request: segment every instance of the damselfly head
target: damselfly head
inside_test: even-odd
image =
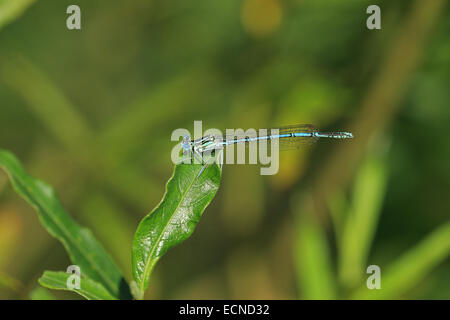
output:
[[[345,137],[348,139],[353,139],[353,134],[350,132],[344,132]]]
[[[182,146],[183,150],[188,151],[192,150],[191,149],[191,139],[189,135],[185,135],[183,138],[182,142]]]
[[[353,139],[354,137],[352,133],[348,132],[343,132],[341,133],[342,137],[342,138],[349,139]]]

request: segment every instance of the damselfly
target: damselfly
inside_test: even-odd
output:
[[[251,144],[262,140],[271,141],[277,141],[280,150],[293,149],[298,148],[305,144],[310,144],[316,142],[319,138],[338,139],[349,139],[353,138],[353,134],[349,132],[322,132],[316,129],[313,125],[307,124],[298,124],[300,125],[287,126],[265,130],[253,131],[253,134],[245,133],[245,136],[240,136],[235,134],[222,136],[220,135],[207,135],[198,139],[193,140],[187,135],[183,137],[182,146],[183,150],[191,155],[200,162],[204,163],[202,155],[206,153],[221,151],[227,146],[238,144]],[[221,152],[222,159],[220,163],[223,164],[223,152]],[[204,166],[200,173],[204,171]]]

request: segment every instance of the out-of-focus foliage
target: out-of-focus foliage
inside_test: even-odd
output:
[[[62,206],[53,189],[43,181],[32,178],[25,172],[20,163],[11,153],[0,149],[0,167],[7,173],[15,191],[27,201],[38,213],[39,219],[46,230],[63,244],[69,255],[72,262],[82,270],[86,288],[91,287],[97,288],[97,293],[92,295],[88,288],[79,292],[88,299],[105,296],[104,292],[110,297],[131,298],[128,286],[120,271],[110,257],[89,230],[78,225],[67,213]],[[51,288],[58,288],[60,282],[64,283],[64,277],[68,278],[71,274],[64,273],[46,272],[40,279],[40,283]]]
[[[0,29],[9,22],[13,21],[20,16],[27,7],[37,0],[0,0]]]
[[[30,292],[30,299],[33,300],[55,300],[55,297],[46,289],[42,287],[38,286]]]
[[[398,1],[272,0],[186,1],[138,0],[134,1],[78,0],[82,15],[82,30],[68,31],[65,24],[67,2],[55,1],[35,1],[26,11],[8,16],[8,24],[0,23],[0,147],[15,152],[33,176],[41,177],[58,190],[65,207],[84,225],[89,226],[131,280],[130,256],[133,234],[139,222],[162,198],[165,184],[172,171],[170,133],[177,128],[193,129],[193,120],[203,120],[203,128],[269,127],[299,123],[312,123],[322,129],[346,129],[356,134],[353,142],[332,144],[322,141],[309,148],[281,154],[279,174],[261,177],[257,165],[224,165],[221,189],[205,212],[192,237],[162,258],[151,277],[147,298],[423,298],[450,298],[448,247],[448,222],[450,182],[450,108],[450,83],[449,8],[444,1]],[[62,247],[45,233],[32,210],[13,194],[5,176],[0,173],[0,272],[21,285],[0,287],[0,298],[28,298],[44,269],[65,270],[70,263]],[[367,265],[380,265],[382,289],[377,296],[365,287]],[[382,11],[382,30],[368,30],[365,26],[369,4],[379,4]],[[57,298],[68,297],[64,292],[54,292]]]

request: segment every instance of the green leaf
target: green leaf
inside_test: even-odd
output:
[[[165,196],[158,206],[142,220],[138,227],[134,237],[132,253],[132,265],[135,282],[133,290],[135,297],[141,299],[148,284],[150,275],[155,264],[167,250],[188,238],[193,231],[207,205],[211,202],[219,187],[221,175],[219,167],[215,164],[208,166],[200,176],[198,176],[203,165],[197,164],[181,164],[175,166],[174,174],[167,183]]]
[[[85,276],[80,278],[80,289],[70,289],[67,284],[72,279],[68,279],[72,274],[64,272],[45,271],[44,273],[38,281],[43,286],[50,289],[63,290],[75,292],[79,294],[89,300],[115,300],[116,298],[110,294],[108,290],[104,286],[97,282]]]
[[[4,169],[8,175],[16,192],[24,198],[38,213],[41,222],[50,234],[62,242],[70,257],[72,262],[80,267],[82,274],[102,284],[114,297],[125,299],[132,298],[128,287],[120,271],[114,262],[95,238],[89,230],[81,227],[69,216],[56,196],[54,191],[50,186],[43,182],[30,177],[24,170],[18,160],[9,152],[0,149],[0,167]]]
[[[355,292],[352,297],[354,299],[397,299],[420,282],[429,272],[448,257],[450,253],[450,222],[439,227],[417,245],[398,258],[391,266],[386,267],[386,272],[381,268],[381,290],[369,290],[365,284]]]
[[[11,22],[17,18],[32,4],[37,0],[0,0],[0,29],[7,24]]]

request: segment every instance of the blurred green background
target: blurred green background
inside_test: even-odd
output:
[[[336,143],[321,141],[310,148],[282,153],[279,174],[261,177],[258,165],[225,165],[221,188],[189,240],[167,253],[155,268],[146,299],[316,299],[353,298],[450,299],[450,107],[450,11],[446,1],[287,0],[113,1],[0,0],[0,148],[12,150],[23,162],[27,171],[54,186],[68,211],[98,237],[131,279],[130,253],[133,234],[140,219],[159,203],[172,170],[170,133],[177,128],[193,129],[193,120],[202,120],[204,128],[244,128],[311,123],[324,130],[348,130],[356,134],[353,141]],[[65,270],[70,262],[62,246],[42,229],[34,211],[13,192],[4,172],[0,172],[0,299],[28,299],[36,295],[37,279],[44,270]],[[66,27],[66,7],[72,3],[81,6],[82,30],[69,31]],[[382,30],[366,29],[366,8],[373,3],[381,6]],[[377,264],[381,269],[381,290],[366,289],[366,267]],[[51,292],[58,298],[78,298],[69,293]]]

